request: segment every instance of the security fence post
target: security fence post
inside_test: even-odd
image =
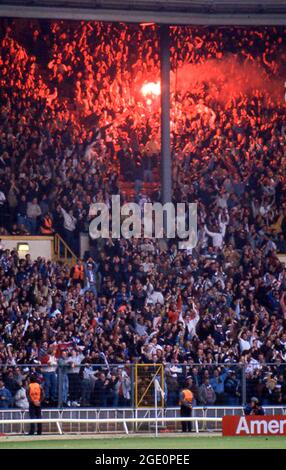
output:
[[[58,367],[58,408],[62,408],[63,404],[63,374],[62,367],[60,364]]]
[[[132,364],[131,371],[131,406],[134,410],[135,404],[135,366],[136,365]]]
[[[241,382],[242,396],[241,394],[242,400],[242,406],[245,406],[246,402],[246,377],[245,368],[245,364],[242,364],[241,377]]]

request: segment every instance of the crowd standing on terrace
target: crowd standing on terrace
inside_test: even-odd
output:
[[[265,403],[286,403],[286,272],[277,254],[286,252],[285,108],[284,89],[286,53],[284,28],[172,28],[172,84],[171,111],[174,201],[198,202],[198,244],[193,250],[179,251],[175,240],[101,240],[93,244],[92,251],[73,268],[43,259],[19,258],[17,252],[0,246],[0,408],[25,407],[25,387],[32,368],[44,385],[46,406],[51,406],[59,400],[59,374],[61,402],[66,406],[128,406],[132,404],[132,363],[164,363],[167,406],[177,405],[180,387],[188,380],[197,404],[240,404],[242,399],[242,365],[246,375],[246,398],[256,395]],[[1,88],[0,141],[0,234],[61,234],[77,254],[79,233],[87,229],[94,202],[109,202],[110,196],[120,192],[119,179],[152,181],[159,157],[159,109],[154,96],[145,102],[140,90],[143,82],[159,80],[158,36],[155,26],[141,27],[87,22],[22,22],[5,20],[1,22],[0,82]],[[192,77],[192,67],[206,73],[205,78],[184,89],[182,75]],[[230,76],[244,78],[250,69],[249,83],[227,81],[228,66]],[[138,186],[137,199],[142,202],[146,196]],[[154,201],[161,196],[158,191],[148,196]],[[129,196],[121,193],[122,200]]]

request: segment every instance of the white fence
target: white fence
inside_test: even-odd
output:
[[[154,418],[123,418],[113,419],[109,418],[91,419],[74,419],[64,418],[42,419],[22,419],[16,420],[10,419],[4,420],[0,420],[0,424],[18,424],[22,425],[33,423],[51,424],[52,423],[56,424],[59,434],[64,434],[62,424],[70,424],[74,423],[79,424],[94,424],[96,425],[105,423],[112,424],[122,424],[126,434],[129,434],[128,424],[151,423],[154,425],[156,437],[158,435],[159,425],[165,426],[169,422],[173,423],[180,422],[194,422],[196,433],[199,433],[199,422],[206,423],[221,422],[223,418],[205,417],[194,417],[190,418],[182,417],[158,417]]]
[[[155,408],[137,409],[132,409],[128,408],[120,409],[99,409],[91,408],[83,409],[79,408],[75,409],[45,409],[42,411],[43,425],[43,433],[54,434],[61,432],[66,433],[78,433],[82,434],[89,433],[126,433],[126,425],[128,433],[153,432],[163,427],[175,432],[181,429],[181,423],[183,420],[180,416],[180,411],[178,407],[175,408],[158,409],[157,418]],[[195,407],[193,410],[193,415],[192,419],[196,432],[203,431],[221,431],[221,421],[223,416],[228,415],[243,415],[243,407]],[[28,432],[30,423],[28,410],[16,410],[0,410],[0,434],[22,434]],[[265,407],[265,411],[267,415],[286,414],[285,407],[278,406],[276,407]],[[189,422],[189,417],[184,420]]]

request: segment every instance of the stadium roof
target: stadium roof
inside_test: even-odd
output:
[[[230,0],[124,0],[1,0],[0,11],[0,16],[5,17],[56,18],[113,21],[136,22],[150,22],[176,24],[201,24],[228,25],[232,24],[249,25],[253,24],[260,25],[286,24],[286,0]]]

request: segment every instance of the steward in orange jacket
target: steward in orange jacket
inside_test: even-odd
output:
[[[29,413],[30,419],[42,419],[41,409],[41,405],[44,399],[44,394],[43,389],[38,380],[36,376],[32,376],[29,383],[27,391],[27,396],[29,403]],[[31,422],[29,435],[33,435],[35,431],[35,424]],[[42,432],[42,424],[37,422],[37,433],[39,436]]]
[[[192,410],[193,394],[191,390],[186,387],[181,391],[180,396],[180,402],[181,408],[180,412],[182,418],[183,416],[184,418],[193,416],[192,415]],[[185,432],[191,432],[192,430],[192,422],[190,421],[182,421],[182,431]]]
[[[74,284],[80,283],[82,286],[84,282],[84,266],[81,260],[78,260],[77,264],[72,268],[71,272],[71,276],[73,280]]]
[[[48,213],[44,216],[40,230],[41,234],[46,235],[52,235],[54,232],[53,225],[53,221],[52,217],[50,213]]]

